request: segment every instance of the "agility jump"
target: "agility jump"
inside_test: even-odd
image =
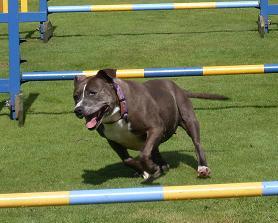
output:
[[[269,27],[270,23],[269,19],[269,15],[278,15],[278,4],[269,4],[268,0],[261,0],[259,1],[242,1],[220,2],[211,2],[177,3],[163,3],[141,4],[129,4],[107,5],[102,5],[62,6],[47,6],[46,10],[48,14],[55,13],[64,13],[87,12],[105,12],[128,11],[138,11],[161,10],[179,10],[202,9],[214,9],[249,8],[256,8],[260,10],[257,23],[258,23],[258,31],[263,38],[265,34],[269,32]],[[53,32],[52,26],[50,22],[41,24],[40,28],[41,32],[41,38],[45,43],[52,36]]]
[[[41,37],[46,40],[52,36],[51,23],[47,21],[49,13],[77,12],[117,11],[152,10],[164,10],[204,8],[258,8],[260,11],[258,25],[260,32],[264,35],[268,30],[269,23],[268,16],[278,14],[278,4],[269,4],[268,0],[254,1],[219,2],[185,3],[172,3],[150,4],[103,5],[83,6],[48,6],[47,0],[39,0],[39,11],[35,12],[27,12],[27,0],[21,0],[21,4],[26,6],[23,13],[18,11],[19,5],[18,1],[10,0],[8,5],[7,0],[0,0],[0,8],[6,13],[0,13],[0,23],[8,23],[9,43],[9,78],[0,78],[0,93],[8,93],[10,96],[9,105],[12,119],[22,120],[23,114],[23,102],[21,90],[21,84],[28,81],[57,80],[71,80],[77,75],[82,75],[91,76],[95,74],[95,71],[61,71],[31,72],[21,73],[20,68],[20,42],[19,27],[20,23],[29,22],[39,22]],[[233,74],[255,74],[278,73],[278,64],[267,64],[263,65],[246,65],[224,66],[200,67],[164,68],[152,68],[138,69],[118,70],[116,76],[120,78],[139,77],[167,77],[190,76],[222,75]]]
[[[258,18],[258,31],[263,38],[265,34],[269,32],[269,15],[278,15],[278,4],[269,4],[269,0],[251,1],[242,1],[220,2],[211,2],[177,3],[162,3],[140,4],[129,4],[107,5],[94,5],[60,6],[48,6],[47,0],[40,0],[40,11],[48,16],[48,14],[57,13],[63,13],[86,12],[105,12],[128,11],[138,11],[161,10],[179,10],[202,9],[218,9],[241,8],[256,8],[260,10]],[[40,21],[40,29],[41,39],[46,43],[53,34],[53,28],[51,22],[47,20],[48,21]],[[8,13],[8,0],[0,0],[0,12]],[[28,12],[28,0],[20,0],[21,4],[21,12]]]
[[[278,181],[270,181],[268,182],[242,183],[220,184],[204,185],[182,186],[158,186],[152,187],[130,188],[110,189],[88,190],[77,190],[71,191],[49,192],[25,193],[4,194],[0,194],[0,208],[17,207],[42,206],[67,205],[81,205],[90,204],[113,203],[139,202],[160,201],[188,200],[193,199],[207,199],[247,197],[264,196],[278,196]]]

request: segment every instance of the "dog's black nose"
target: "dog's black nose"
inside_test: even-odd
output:
[[[79,107],[75,108],[74,112],[78,118],[83,118],[83,109],[80,105]]]

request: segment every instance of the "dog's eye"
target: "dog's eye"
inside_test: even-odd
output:
[[[89,91],[89,96],[92,96],[97,94],[97,92],[93,91]]]
[[[73,97],[75,101],[78,101],[79,99],[79,95],[74,95],[74,97]]]

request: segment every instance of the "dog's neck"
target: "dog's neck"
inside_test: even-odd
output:
[[[105,124],[111,124],[116,122],[121,119],[120,108],[119,106],[115,106],[111,114],[106,117],[104,117],[102,122]]]
[[[113,87],[117,96],[119,104],[121,118],[125,120],[127,123],[128,119],[128,109],[126,100],[124,92],[123,92],[121,87],[120,86],[115,80],[116,79],[112,79],[113,85]]]
[[[128,122],[128,113],[127,104],[124,92],[123,92],[121,87],[120,86],[116,81],[116,79],[112,79],[112,81],[113,89],[114,89],[117,102],[111,113],[105,117],[104,117],[102,122],[105,124],[111,124],[116,122],[122,119],[126,122]]]

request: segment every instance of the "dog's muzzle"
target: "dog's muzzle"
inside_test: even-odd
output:
[[[78,118],[82,119],[84,117],[83,112],[84,114],[84,109],[80,106],[76,108],[75,107],[74,112]]]

